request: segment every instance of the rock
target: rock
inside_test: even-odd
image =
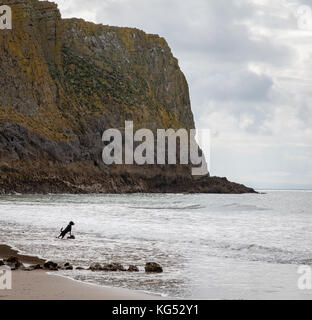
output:
[[[125,270],[124,266],[119,263],[113,263],[111,264],[107,264],[103,265],[102,271],[103,270],[104,271],[126,271],[126,268]]]
[[[134,265],[130,265],[128,269],[129,272],[139,272],[139,271],[138,267]]]
[[[4,261],[2,260],[0,260],[0,266],[3,266],[4,265]]]
[[[116,271],[126,271],[126,270],[123,265],[122,265],[119,263],[113,263],[112,266],[118,270]]]
[[[10,267],[12,271],[13,270],[22,269],[24,268],[24,266],[18,259],[18,258],[12,256],[10,257],[9,258],[4,260],[4,264]]]
[[[85,268],[81,267],[77,267],[74,269],[79,270],[87,270]]]
[[[67,239],[75,239],[75,236],[73,235],[69,236],[68,235]]]
[[[101,264],[96,262],[95,262],[91,264],[89,268],[91,271],[99,271],[103,270],[103,268]]]
[[[64,265],[66,271],[67,270],[73,270],[73,266],[70,264],[68,263]]]
[[[117,268],[111,264],[104,264],[102,270],[105,271],[117,271]]]
[[[51,261],[47,261],[49,262],[44,263],[44,269],[50,270],[53,271],[57,271],[58,269],[58,264]]]
[[[105,264],[103,265],[99,263],[95,262],[90,265],[89,269],[93,271],[108,271],[112,272],[119,271],[126,271],[126,270],[122,264],[118,263]]]
[[[163,272],[163,268],[157,263],[153,262],[147,262],[145,268],[145,272],[150,273],[161,273]]]
[[[68,262],[64,264],[59,268],[62,270],[73,270],[73,266],[69,263]]]

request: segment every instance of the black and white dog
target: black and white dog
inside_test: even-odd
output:
[[[60,235],[56,238],[60,238],[61,236],[62,240],[67,233],[70,233],[70,236],[72,236],[71,232],[72,228],[72,227],[74,224],[74,222],[70,221],[70,222],[67,227],[63,230],[63,228],[61,228],[60,233]]]

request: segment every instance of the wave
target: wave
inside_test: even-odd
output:
[[[227,210],[232,210],[249,211],[265,211],[270,210],[270,208],[266,208],[260,207],[253,205],[247,205],[236,203],[232,203],[230,204],[226,204],[221,206],[220,208]]]
[[[190,205],[186,206],[166,206],[158,207],[136,206],[128,206],[128,208],[137,209],[154,210],[195,210],[205,208],[205,206],[199,205]]]
[[[232,258],[244,260],[265,262],[269,263],[284,264],[312,264],[312,260],[311,253],[307,252],[297,251],[293,251],[279,248],[275,247],[268,247],[260,245],[254,244],[225,244],[220,243],[215,246],[222,250],[216,255],[226,258]]]

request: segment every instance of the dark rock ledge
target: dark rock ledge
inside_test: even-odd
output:
[[[42,270],[50,271],[69,270],[74,270],[73,265],[68,262],[61,264],[56,263],[52,261],[48,261],[42,264],[37,264],[31,265],[26,267],[16,256],[11,256],[0,261],[0,267],[4,266],[8,266],[12,271],[17,270],[27,271]],[[139,268],[135,265],[131,265],[126,269],[122,264],[118,263],[103,264],[96,262],[90,264],[88,269],[81,267],[76,267],[75,270],[90,270],[96,272],[102,271],[109,272],[139,272]],[[148,262],[145,266],[145,273],[162,273],[163,269],[158,263],[152,262]]]

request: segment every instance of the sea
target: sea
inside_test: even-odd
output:
[[[312,293],[308,279],[301,280],[310,273],[303,273],[312,263],[312,191],[276,191],[264,190],[257,194],[230,195],[212,194],[179,194],[67,195],[24,195],[20,194],[0,196],[0,243],[11,245],[22,253],[37,256],[60,263],[69,262],[76,266],[87,268],[93,262],[107,263],[118,262],[125,266],[134,265],[139,266],[139,272],[93,272],[88,270],[59,271],[55,274],[102,286],[126,288],[174,299],[312,299]],[[57,239],[61,227],[65,227],[71,219],[75,224],[73,231],[76,240]],[[158,262],[165,272],[157,274],[147,274],[144,270],[145,262]]]

